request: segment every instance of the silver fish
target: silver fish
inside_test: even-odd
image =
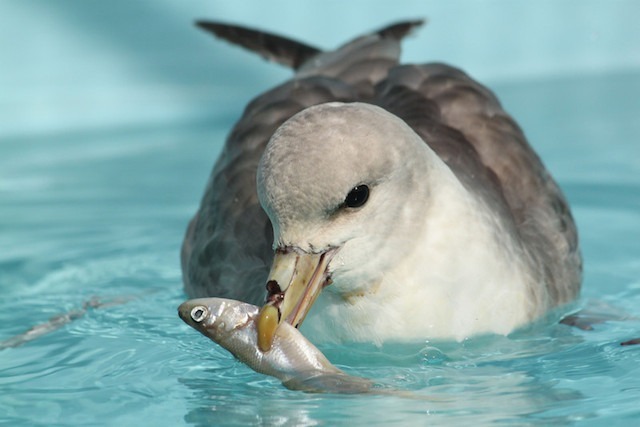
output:
[[[97,297],[93,297],[89,300],[84,302],[81,308],[69,311],[52,317],[46,322],[33,326],[25,332],[0,342],[0,350],[18,347],[29,342],[55,331],[85,315],[89,309],[94,309],[108,307],[123,304],[134,298],[132,297],[121,297],[109,300],[103,300]]]
[[[294,327],[285,322],[277,329],[271,349],[265,352],[259,349],[256,323],[259,312],[259,307],[239,301],[220,298],[202,298],[187,301],[179,306],[178,311],[183,321],[227,350],[239,360],[258,372],[278,378],[287,388],[312,392],[355,393],[373,392],[376,387],[371,380],[348,375],[330,363],[327,358]]]

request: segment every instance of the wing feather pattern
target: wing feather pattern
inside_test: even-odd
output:
[[[202,22],[197,24],[219,36],[297,71],[292,79],[252,100],[231,132],[209,179],[200,208],[189,225],[182,249],[183,282],[190,297],[215,296],[237,299],[256,304],[264,302],[264,286],[272,258],[272,229],[258,202],[255,181],[258,162],[271,135],[288,118],[309,106],[331,101],[375,103],[392,112],[409,124],[449,166],[462,182],[505,218],[513,233],[520,237],[523,254],[546,286],[548,293],[533,288],[534,297],[550,298],[555,305],[571,300],[579,291],[581,279],[581,262],[576,228],[565,198],[513,119],[506,113],[493,93],[460,70],[443,64],[399,65],[400,41],[423,21],[416,20],[398,23],[355,39],[335,50],[326,52],[283,37],[225,24]]]

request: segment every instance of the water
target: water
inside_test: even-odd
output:
[[[94,309],[58,330],[19,347],[0,350],[0,424],[25,426],[82,425],[323,425],[356,424],[537,425],[629,425],[640,421],[640,346],[621,347],[619,342],[640,336],[640,321],[634,318],[596,325],[594,331],[583,331],[545,321],[507,337],[479,337],[461,343],[431,342],[386,346],[346,345],[321,347],[330,359],[344,370],[414,393],[414,397],[313,395],[287,390],[276,380],[253,372],[185,325],[177,318],[176,307],[183,301],[178,254],[185,226],[197,205],[207,176],[233,118],[220,121],[157,123],[139,127],[56,133],[1,140],[0,152],[0,341],[63,312],[79,308],[94,295],[104,299],[130,296],[134,299],[124,304]],[[541,156],[562,185],[572,205],[579,226],[586,265],[582,305],[595,305],[640,318],[640,120],[640,74],[612,74],[494,85],[507,108],[516,116]]]

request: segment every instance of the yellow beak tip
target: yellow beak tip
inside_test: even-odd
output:
[[[278,309],[272,305],[266,304],[260,311],[257,322],[257,340],[259,349],[263,352],[266,352],[270,350],[274,340],[276,331],[279,324],[279,316]]]

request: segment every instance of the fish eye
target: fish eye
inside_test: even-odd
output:
[[[350,191],[346,197],[344,202],[344,206],[351,208],[358,208],[364,205],[367,201],[369,197],[369,188],[366,184],[362,184],[356,186]]]
[[[193,321],[198,322],[198,323],[202,321],[206,318],[208,311],[207,307],[203,306],[197,306],[192,309],[190,314]]]

